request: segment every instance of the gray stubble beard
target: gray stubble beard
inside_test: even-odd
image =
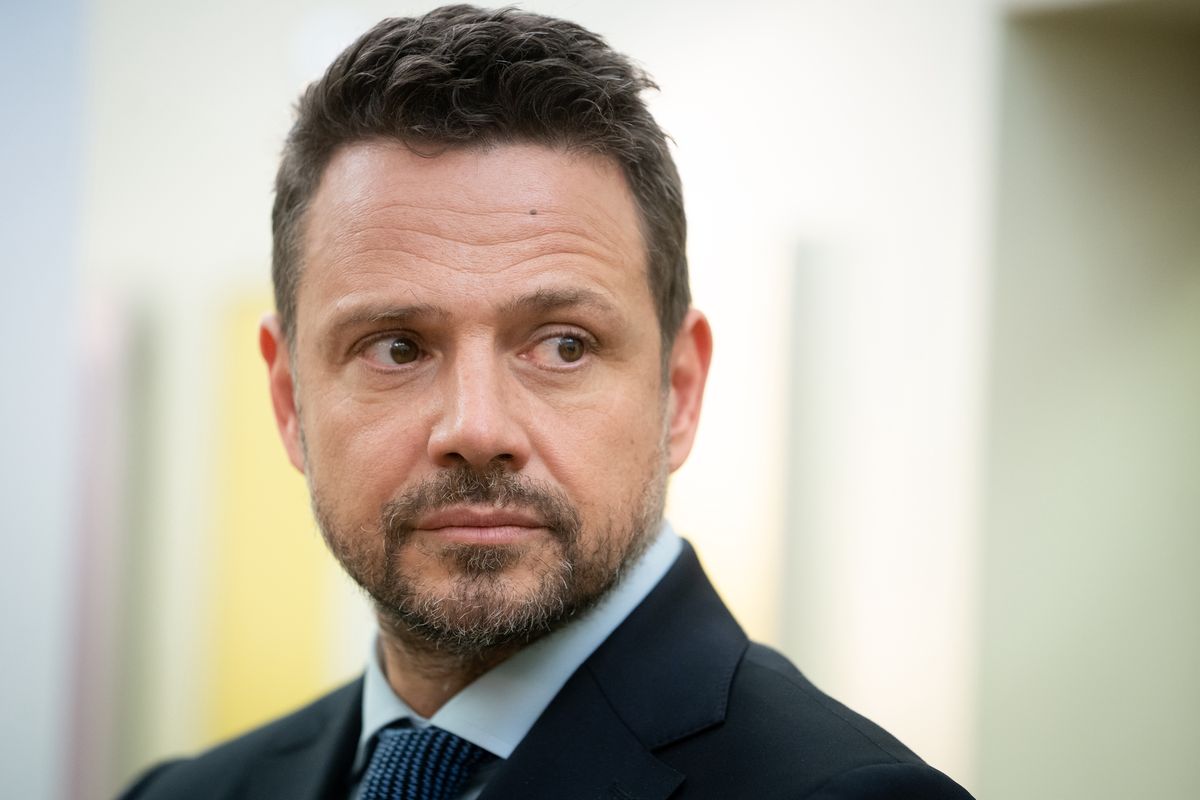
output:
[[[373,602],[383,630],[414,650],[465,661],[486,661],[491,654],[523,646],[559,628],[597,604],[612,589],[649,546],[662,520],[667,473],[664,441],[657,456],[656,471],[627,509],[615,508],[603,532],[583,532],[579,512],[559,489],[504,470],[502,463],[482,472],[466,467],[442,470],[383,506],[377,534],[383,538],[384,559],[372,557],[370,548],[357,548],[325,511],[315,488],[310,486],[314,513],[329,549]],[[459,504],[517,507],[536,512],[546,523],[557,553],[542,555],[523,545],[488,546],[444,543],[433,552],[412,537],[415,521],[422,513]],[[402,550],[418,547],[455,571],[449,590],[440,593],[403,568]],[[517,592],[506,572],[523,559],[538,559],[540,580],[533,589]]]

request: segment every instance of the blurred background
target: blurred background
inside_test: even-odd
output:
[[[1200,1],[818,0],[663,1],[547,0],[520,5],[582,22],[643,63],[663,87],[650,103],[675,142],[689,209],[694,296],[715,327],[716,351],[699,442],[670,489],[669,512],[751,634],[786,651],[818,685],[888,728],[983,799],[1200,797],[1200,390]],[[364,604],[322,550],[301,478],[288,467],[273,427],[254,330],[269,303],[269,212],[274,169],[295,98],[341,47],[381,17],[423,12],[429,4],[351,0],[165,3],[148,0],[4,0],[0,5],[0,138],[3,388],[0,400],[3,537],[0,762],[7,797],[105,799],[154,759],[193,751],[292,707],[359,673],[373,628]]]

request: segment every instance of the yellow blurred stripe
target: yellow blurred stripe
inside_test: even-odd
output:
[[[225,382],[221,399],[217,470],[217,528],[213,533],[211,643],[207,673],[211,679],[204,731],[209,740],[222,739],[293,708],[328,687],[328,650],[333,645],[334,597],[337,568],[325,549],[312,520],[304,478],[288,462],[276,430],[268,394],[266,372],[257,347],[257,324],[264,310],[272,306],[266,293],[238,303],[225,320],[221,363],[217,367]]]

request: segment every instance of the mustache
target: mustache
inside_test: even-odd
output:
[[[554,535],[567,544],[575,543],[581,527],[580,515],[562,491],[555,487],[509,471],[500,463],[488,469],[478,470],[466,465],[446,469],[430,476],[384,505],[382,511],[382,527],[389,544],[396,546],[404,542],[413,532],[420,517],[433,511],[460,505],[487,505],[499,508],[520,508],[534,512]]]

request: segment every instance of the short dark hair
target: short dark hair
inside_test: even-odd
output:
[[[686,225],[680,180],[664,135],[639,94],[656,87],[648,75],[597,35],[572,22],[512,9],[488,10],[466,5],[443,6],[421,17],[385,19],[350,45],[300,97],[296,120],[287,138],[277,176],[273,215],[273,279],[276,304],[286,338],[292,342],[300,271],[302,230],[306,209],[335,150],[348,144],[377,138],[452,146],[481,146],[528,141],[612,158],[621,168],[637,205],[646,248],[648,276],[662,336],[664,360],[690,303],[686,255]]]

